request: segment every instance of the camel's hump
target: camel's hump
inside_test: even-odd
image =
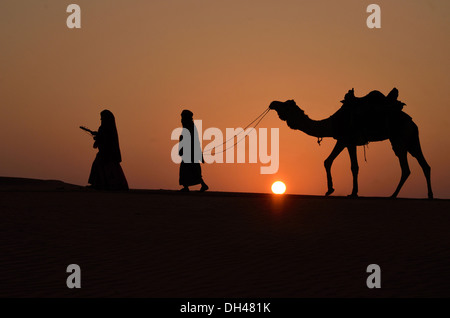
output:
[[[394,87],[387,96],[386,96],[378,90],[374,90],[362,97],[355,97],[353,89],[349,91],[345,96],[344,100],[341,101],[343,104],[342,108],[366,108],[368,107],[382,110],[381,109],[389,111],[398,111],[402,110],[405,104],[397,100],[398,96],[398,90]]]

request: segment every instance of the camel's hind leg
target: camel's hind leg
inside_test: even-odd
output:
[[[324,161],[324,165],[326,170],[327,177],[327,181],[328,189],[325,195],[326,197],[334,192],[332,179],[331,172],[331,168],[332,164],[335,159],[342,151],[345,147],[343,143],[339,141],[337,141],[331,153],[328,158]]]
[[[407,159],[407,151],[405,150],[396,150],[395,153],[399,159],[400,164],[402,172],[400,181],[395,191],[391,196],[392,198],[396,198],[402,187],[405,182],[409,176],[410,175],[410,171]]]
[[[353,179],[353,189],[351,194],[350,197],[357,197],[358,195],[358,175],[359,169],[357,157],[357,147],[354,145],[346,147],[348,148],[348,150],[351,162],[351,168]]]
[[[418,133],[409,147],[408,146],[408,151],[410,152],[412,156],[416,158],[422,169],[426,178],[428,191],[428,197],[429,199],[433,199],[433,194],[431,184],[431,169],[424,157],[424,156],[422,152],[418,135]]]

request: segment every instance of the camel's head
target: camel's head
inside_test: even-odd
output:
[[[299,108],[296,104],[294,100],[288,100],[284,102],[277,101],[273,101],[270,105],[269,108],[275,110],[278,114],[279,118],[282,120],[287,120],[288,118],[292,118],[299,115],[304,115],[304,111]]]

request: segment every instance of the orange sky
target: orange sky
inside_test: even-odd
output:
[[[178,166],[171,161],[170,152],[175,142],[170,139],[171,131],[180,125],[180,113],[183,108],[193,110],[195,119],[203,119],[203,127],[233,128],[245,126],[265,109],[271,101],[294,99],[313,120],[328,117],[340,107],[340,101],[349,88],[354,87],[357,97],[376,89],[386,94],[396,86],[407,111],[419,127],[423,151],[431,167],[435,197],[450,198],[450,174],[447,164],[450,160],[449,86],[450,82],[449,2],[440,0],[418,1],[352,1],[182,0],[148,1],[126,0],[22,1],[6,0],[0,3],[0,146],[0,175],[60,180],[85,186],[96,151],[92,147],[92,140],[77,127],[82,124],[97,130],[101,109],[110,109],[116,116],[125,173],[131,188],[178,189]],[[271,183],[279,179],[287,183],[287,193],[306,194],[323,194],[327,190],[323,163],[336,141],[326,138],[319,147],[316,139],[289,129],[272,111],[259,127],[280,127],[280,169],[276,175],[260,175],[260,164],[215,164],[203,166],[203,174],[212,191],[269,192]],[[400,176],[400,168],[389,141],[368,144],[366,164],[362,147],[358,149],[360,168],[360,196],[388,196],[394,191]],[[343,152],[332,167],[337,196],[351,193],[351,171],[347,152]],[[412,174],[400,193],[400,197],[426,197],[425,179],[416,161],[409,157]],[[76,2],[82,9],[82,28],[77,30],[66,28],[66,6]],[[368,30],[366,7],[374,2],[382,8],[382,29]]]

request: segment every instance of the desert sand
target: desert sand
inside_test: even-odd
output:
[[[101,192],[61,182],[0,177],[0,248],[0,297],[203,297],[253,297],[275,298],[324,297],[450,297],[450,200],[441,200],[328,197],[314,196],[211,192],[182,193],[164,190],[133,190],[126,192]],[[81,268],[81,289],[69,289],[66,285],[68,264],[78,264]],[[378,264],[381,269],[381,289],[369,289],[366,284],[368,264]]]

